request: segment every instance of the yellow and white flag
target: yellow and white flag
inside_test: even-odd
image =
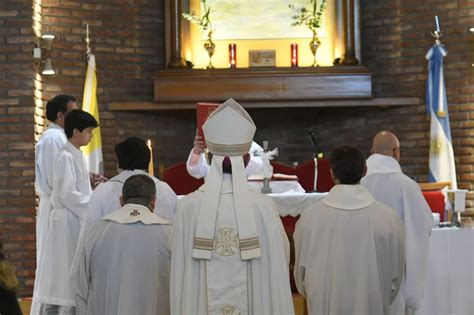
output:
[[[99,109],[97,99],[97,82],[96,71],[95,56],[90,53],[88,60],[88,65],[86,75],[83,97],[82,109],[94,116],[100,126],[99,113]],[[81,148],[85,157],[88,170],[90,173],[103,174],[103,167],[102,144],[100,127],[93,129],[93,137],[90,143],[86,146]]]

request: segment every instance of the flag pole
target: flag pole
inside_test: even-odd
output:
[[[90,36],[89,25],[87,22],[86,27],[86,54],[88,58],[91,53],[90,42]]]
[[[441,30],[440,26],[439,17],[437,16],[435,16],[435,30],[431,32],[431,34],[435,39],[435,46],[441,46],[441,37],[443,36],[443,32]],[[443,102],[440,102],[437,114],[438,117],[442,118],[446,117],[446,113]]]

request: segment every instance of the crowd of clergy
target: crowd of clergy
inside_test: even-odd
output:
[[[46,112],[49,126],[36,145],[36,191],[40,199],[37,217],[37,266],[31,314],[151,315],[156,314],[191,315],[197,314],[228,315],[294,315],[289,272],[290,245],[275,204],[269,196],[249,189],[247,174],[258,172],[261,161],[255,153],[262,149],[252,140],[257,129],[250,115],[233,99],[226,101],[211,114],[203,126],[205,141],[196,135],[187,163],[188,172],[195,177],[205,177],[205,184],[180,200],[168,185],[147,173],[151,153],[143,139],[130,137],[115,146],[119,174],[92,189],[91,183],[103,178],[88,173],[81,147],[88,144],[98,123],[92,115],[77,108],[74,96],[58,95],[47,103]],[[403,173],[399,164],[400,144],[393,132],[381,131],[373,138],[372,153],[367,160],[359,149],[351,145],[340,146],[331,152],[329,161],[335,185],[325,197],[313,203],[302,213],[294,233],[295,256],[294,275],[298,291],[306,300],[308,313],[316,315],[365,315],[414,314],[422,301],[429,238],[433,224],[431,212],[417,184]],[[209,165],[202,152],[204,146],[213,154]]]

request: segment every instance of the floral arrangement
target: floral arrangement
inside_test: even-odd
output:
[[[212,25],[210,17],[211,10],[210,5],[208,8],[206,1],[207,0],[201,0],[202,4],[203,14],[201,15],[197,15],[194,11],[190,13],[182,13],[182,16],[187,20],[198,25],[204,33],[205,30],[206,31],[212,32]]]
[[[318,0],[310,0],[311,8],[309,9],[305,7],[296,7],[295,5],[289,4],[290,9],[295,13],[292,17],[294,21],[291,26],[295,26],[304,25],[306,26],[316,35],[317,29],[321,27],[323,13],[324,13],[326,2],[326,0],[322,0],[318,7]]]

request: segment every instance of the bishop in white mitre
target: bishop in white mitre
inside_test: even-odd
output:
[[[188,172],[192,177],[197,178],[202,178],[206,177],[210,169],[210,165],[208,163],[204,153],[204,142],[202,138],[198,134],[196,130],[196,135],[194,141],[194,146],[189,155],[186,163],[186,167]],[[258,174],[262,171],[263,162],[259,154],[259,153],[263,152],[263,148],[255,142],[253,140],[249,151],[250,157],[249,161],[245,168],[246,176]]]
[[[271,199],[266,196],[251,190],[246,181],[243,156],[248,160],[248,153],[256,128],[250,116],[238,103],[230,99],[213,112],[203,126],[207,146],[213,157],[210,170],[205,183],[200,189],[184,198],[179,204],[175,225],[172,249],[171,286],[171,314],[180,315],[210,314],[214,315],[261,314],[286,315],[294,313],[288,273],[289,253],[289,244],[276,208]]]
[[[400,142],[393,133],[386,131],[381,131],[374,137],[371,156],[367,160],[367,173],[361,182],[377,201],[381,202],[394,209],[404,224],[406,235],[406,275],[401,287],[400,293],[392,305],[391,310],[391,315],[404,315],[419,308],[422,304],[430,234],[434,223],[431,211],[422,193],[418,184],[403,173],[399,164],[400,154]]]
[[[122,208],[107,215],[94,224],[89,230],[85,237],[84,244],[80,249],[78,255],[78,261],[71,270],[73,288],[76,304],[76,315],[97,315],[101,314],[128,315],[136,314],[145,315],[166,315],[170,314],[169,305],[169,278],[171,254],[169,246],[169,240],[171,233],[171,223],[151,212],[157,203],[155,183],[149,176],[142,174],[129,177],[123,186],[123,195],[121,199]]]
[[[355,146],[343,146],[332,151],[330,158],[331,173],[335,184],[327,196],[313,204],[304,211],[297,223],[294,236],[295,244],[295,281],[299,292],[307,299],[309,314],[316,315],[390,315],[390,305],[397,295],[404,272],[405,256],[404,231],[402,222],[393,210],[374,199],[371,195],[359,182],[365,172],[365,157]]]

